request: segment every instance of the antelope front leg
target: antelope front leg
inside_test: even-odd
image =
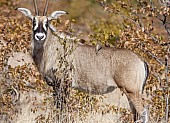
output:
[[[56,107],[62,110],[64,105],[66,102],[66,98],[67,98],[69,94],[68,91],[68,87],[69,87],[68,83],[61,83],[64,82],[60,80],[62,79],[56,78],[56,76],[54,75],[57,70],[50,69],[52,70],[47,71],[46,75],[43,76],[45,76],[44,78],[48,85],[52,86],[54,91],[53,95]]]

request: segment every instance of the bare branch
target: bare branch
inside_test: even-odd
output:
[[[161,5],[168,7],[170,7],[170,0],[158,0],[158,1],[160,4]]]
[[[166,96],[166,107],[165,116],[166,114],[165,119],[166,123],[168,123],[168,118],[169,120],[168,116],[169,112],[169,82],[168,75],[169,69],[168,71],[169,62],[168,64],[169,56],[168,58],[170,50],[170,45],[168,45],[167,53],[168,53],[166,57],[165,58],[165,78],[167,85],[166,84],[168,93]]]
[[[147,53],[159,63],[159,64],[164,65],[164,63],[158,58],[153,54],[150,52],[146,50],[144,51]]]
[[[165,116],[166,114],[165,119],[166,123],[168,123],[168,119],[169,107],[169,95],[167,95],[166,98],[166,107]]]
[[[163,19],[162,19],[157,16],[156,17],[157,19],[161,21],[163,25],[169,36],[170,36],[170,28],[168,26],[169,23],[167,21],[167,15],[165,14],[163,14]]]

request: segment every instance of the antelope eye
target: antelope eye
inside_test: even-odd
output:
[[[45,26],[48,27],[48,22],[46,22]]]
[[[47,28],[47,22],[44,23]]]

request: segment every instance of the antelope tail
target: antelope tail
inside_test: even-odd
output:
[[[143,82],[142,89],[142,94],[144,89],[149,73],[149,68],[147,63],[145,62],[144,61],[145,73],[145,78]]]

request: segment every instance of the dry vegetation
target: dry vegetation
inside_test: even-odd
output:
[[[66,10],[70,13],[69,17],[62,19],[63,21],[58,20],[59,29],[66,31],[69,29],[64,25],[67,20],[70,20],[73,33],[82,38],[87,39],[85,43],[92,44],[96,44],[96,42],[101,42],[104,46],[131,49],[145,59],[145,60],[149,65],[150,74],[145,89],[146,96],[144,101],[145,105],[149,107],[151,122],[155,123],[156,122],[164,121],[166,117],[170,117],[170,112],[166,111],[170,107],[168,102],[170,90],[170,68],[169,61],[170,63],[169,55],[170,43],[169,38],[170,34],[169,29],[169,18],[170,8],[154,0],[149,2],[140,0],[128,2],[128,0],[108,0],[107,2],[100,0],[70,0],[68,1],[52,1],[49,12],[56,10]],[[54,116],[58,116],[58,112],[53,105],[54,99],[52,95],[53,89],[46,84],[33,63],[24,61],[25,64],[13,67],[8,64],[10,56],[15,52],[21,52],[29,54],[30,52],[31,23],[15,10],[16,7],[21,6],[29,8],[33,10],[32,5],[32,1],[24,0],[1,0],[0,3],[0,122],[8,122],[15,118],[20,111],[21,105],[20,98],[19,94],[26,94],[23,99],[27,100],[27,96],[31,99],[35,99],[33,102],[36,102],[35,96],[37,95],[37,99],[42,99],[42,103],[44,109],[48,103],[48,109],[52,109],[56,115],[48,115],[48,117],[44,117],[43,115],[36,115],[36,122],[48,122],[53,123],[55,120]],[[96,97],[93,95],[86,94],[70,89],[71,94],[68,101],[67,115],[72,119],[78,111],[78,118],[82,119],[86,116],[88,112],[102,112],[102,114],[106,114],[110,112],[119,112],[121,115],[121,122],[128,122],[130,118],[130,111],[111,105],[98,106],[98,102],[104,98],[103,96]],[[31,109],[32,112],[39,110],[36,106]],[[45,95],[46,99],[39,98],[40,95]],[[29,97],[32,92],[33,98]],[[70,118],[65,121],[71,121]],[[57,2],[59,4],[53,4]],[[23,62],[22,60],[17,62]]]

